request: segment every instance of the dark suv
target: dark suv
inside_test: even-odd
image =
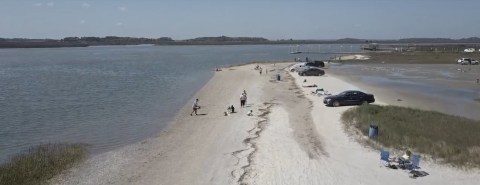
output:
[[[308,62],[304,65],[309,66],[322,68],[325,67],[325,63],[322,61],[314,61],[312,62]]]
[[[367,94],[360,91],[345,91],[337,95],[328,96],[324,98],[324,104],[327,106],[333,106],[335,107],[345,105],[358,105],[371,103],[375,102],[375,100],[374,95],[370,94]]]

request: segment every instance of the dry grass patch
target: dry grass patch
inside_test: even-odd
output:
[[[346,129],[353,129],[367,136],[369,126],[373,123],[379,125],[379,134],[376,142],[382,146],[399,150],[406,148],[410,148],[417,152],[431,156],[433,159],[447,163],[457,167],[469,167],[480,168],[480,121],[445,114],[433,111],[426,111],[409,108],[391,106],[365,105],[349,109],[343,113],[342,120],[346,125]]]
[[[34,185],[45,184],[47,180],[62,172],[64,170],[70,167],[74,164],[84,159],[88,154],[86,145],[80,144],[45,144],[29,149],[26,153],[15,156],[9,162],[0,165],[0,184],[11,185]]]

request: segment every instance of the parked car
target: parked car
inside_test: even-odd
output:
[[[319,68],[321,67],[325,67],[325,63],[322,61],[314,61],[312,62],[308,62],[307,61],[306,66],[310,66],[319,67]]]
[[[295,72],[296,71],[297,72],[301,72],[306,70],[309,69],[314,68],[319,69],[321,68],[310,66],[305,66],[301,67],[296,68]]]
[[[457,63],[463,65],[475,65],[479,64],[479,61],[469,58],[461,58],[457,60]]]
[[[302,62],[304,63],[299,63],[295,64],[290,67],[290,71],[293,72],[297,70],[297,68],[306,66],[306,62]]]
[[[355,91],[349,90],[351,91],[345,91],[337,95],[328,96],[324,98],[324,104],[327,106],[332,106],[336,107],[344,105],[356,105],[367,104],[375,102],[375,100],[374,95],[365,93],[360,91]]]
[[[325,71],[321,69],[312,67],[313,68],[309,68],[298,72],[299,75],[302,76],[321,76],[325,74]]]
[[[325,63],[322,61],[312,61],[310,62],[304,62],[295,64],[290,67],[290,71],[293,72],[298,72],[299,70],[303,70],[309,67],[315,67],[320,68],[325,67]]]
[[[467,53],[475,52],[475,49],[473,48],[468,48],[463,50],[465,51],[463,52],[469,52]]]
[[[479,61],[472,59],[470,62],[471,65],[478,65],[479,63]]]

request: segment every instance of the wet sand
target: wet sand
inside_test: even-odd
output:
[[[407,171],[387,169],[379,166],[379,152],[365,147],[355,141],[344,130],[340,119],[341,113],[351,107],[324,107],[323,98],[309,94],[314,88],[303,88],[303,80],[307,79],[307,84],[316,84],[335,94],[350,89],[359,89],[359,87],[328,74],[322,77],[302,77],[283,70],[288,64],[259,64],[264,68],[270,69],[267,74],[260,75],[253,65],[228,67],[219,72],[193,97],[200,99],[200,116],[190,116],[191,104],[187,104],[177,115],[174,122],[156,137],[120,149],[95,156],[58,177],[52,180],[53,184],[226,184],[445,184],[476,184],[480,179],[480,172],[476,171],[464,172],[423,160],[419,166],[431,175],[416,179],[409,178]],[[247,108],[239,108],[239,96],[244,89],[248,94]],[[234,105],[236,112],[228,116],[223,115],[229,105]],[[281,76],[280,82],[275,79],[276,70],[272,70],[276,68]],[[381,98],[377,98],[377,104],[386,104]],[[246,116],[249,110],[253,110],[253,116]],[[388,97],[387,93],[379,97]]]

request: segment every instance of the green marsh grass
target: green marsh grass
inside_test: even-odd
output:
[[[368,127],[373,123],[379,126],[379,134],[375,141],[384,147],[402,150],[406,148],[413,149],[413,151],[429,155],[435,160],[461,168],[468,167],[480,168],[480,121],[445,114],[433,111],[427,111],[409,108],[393,106],[364,105],[358,107],[352,108],[344,112],[342,116],[342,120],[345,124],[347,130],[353,129],[368,137]],[[373,142],[364,142],[371,144]]]
[[[51,178],[72,166],[74,164],[86,158],[88,154],[86,145],[82,144],[45,144],[30,149],[26,152],[18,155],[14,157],[8,162],[0,165],[0,185],[38,185],[45,184],[47,180]]]

